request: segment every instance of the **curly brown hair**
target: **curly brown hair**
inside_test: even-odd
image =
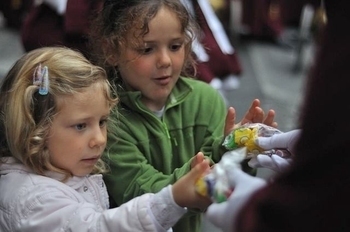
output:
[[[91,51],[91,60],[97,64],[105,68],[108,74],[110,81],[115,81],[116,67],[112,62],[109,62],[110,58],[115,56],[119,57],[123,48],[128,43],[138,43],[142,37],[149,32],[149,23],[156,15],[161,8],[165,7],[176,14],[182,26],[182,31],[185,38],[185,60],[181,75],[188,76],[195,76],[196,70],[196,62],[192,54],[192,43],[201,32],[196,21],[189,13],[184,5],[178,0],[109,0],[105,2],[103,9],[99,13],[96,19],[92,21],[89,44]],[[134,41],[127,41],[127,36],[133,32]]]

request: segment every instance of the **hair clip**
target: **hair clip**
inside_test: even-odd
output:
[[[39,87],[39,94],[42,95],[47,95],[48,93],[49,81],[48,72],[48,68],[49,67],[45,66],[42,68],[41,64],[39,64],[34,71],[33,78],[33,85],[35,85]]]

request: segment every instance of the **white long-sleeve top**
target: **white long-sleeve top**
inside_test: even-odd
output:
[[[179,206],[174,202],[170,185],[159,192],[155,194],[148,193],[133,199],[117,208],[109,209],[109,201],[107,191],[101,175],[94,175],[83,177],[73,177],[64,183],[60,181],[61,174],[50,172],[45,176],[35,174],[30,170],[12,158],[8,158],[6,163],[0,165],[0,232],[14,232],[18,231],[25,232],[69,231],[78,232],[104,232],[121,231],[125,232],[130,231],[172,231],[171,227],[178,221],[187,210]]]

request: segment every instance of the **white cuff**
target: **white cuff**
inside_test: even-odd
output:
[[[150,206],[150,211],[151,211],[155,221],[158,222],[157,224],[163,228],[164,229],[168,229],[172,227],[187,211],[187,209],[181,207],[176,204],[173,198],[172,191],[172,187],[173,186],[169,185],[168,186],[164,188],[159,192],[153,195],[153,198],[151,199]]]

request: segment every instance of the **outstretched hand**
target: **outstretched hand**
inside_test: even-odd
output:
[[[268,111],[266,116],[265,117],[265,112],[263,110],[260,106],[260,100],[258,99],[254,99],[250,107],[246,113],[243,118],[239,123],[235,124],[236,117],[236,113],[234,108],[233,107],[229,107],[225,122],[224,135],[226,136],[230,133],[237,127],[246,123],[263,123],[263,124],[277,128],[278,124],[278,123],[274,121],[275,113],[275,111],[271,109]]]
[[[186,207],[194,209],[199,209],[203,211],[212,203],[211,199],[207,197],[201,195],[197,192],[196,187],[196,181],[210,171],[209,160],[202,159],[202,161],[197,163],[189,172],[173,184],[172,189],[174,200],[178,205],[182,207]],[[204,157],[203,153],[199,152],[197,155]]]

